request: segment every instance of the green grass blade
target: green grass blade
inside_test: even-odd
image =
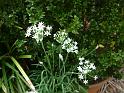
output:
[[[9,82],[9,85],[11,93],[15,93],[14,90],[13,85],[11,79],[7,82]]]
[[[8,80],[6,75],[5,66],[3,64],[2,69],[3,77],[2,77],[5,87],[3,88],[6,88],[7,92],[5,93],[10,93],[9,90]]]
[[[25,72],[17,61],[14,57],[11,57],[11,59],[17,67],[20,72],[28,83],[29,85],[31,90],[35,91],[35,88],[31,81]]]
[[[7,90],[7,89],[3,83],[2,84],[2,89],[4,93],[8,93]]]

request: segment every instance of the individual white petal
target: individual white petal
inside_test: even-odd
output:
[[[73,46],[73,47],[75,50],[79,48],[77,46]]]
[[[81,61],[80,60],[79,65],[83,65],[83,62]]]
[[[78,54],[78,50],[73,51],[77,54]]]
[[[85,64],[89,64],[91,62],[89,60],[85,60]]]
[[[79,58],[80,61],[83,61],[84,59],[84,57]]]
[[[52,26],[48,26],[47,25],[46,30],[50,31],[52,28]]]
[[[77,45],[79,43],[75,42],[74,41],[74,45]]]
[[[99,45],[97,45],[95,49],[98,49],[99,47]]]

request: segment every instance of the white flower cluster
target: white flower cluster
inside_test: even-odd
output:
[[[48,36],[52,34],[50,33],[52,28],[53,27],[49,26],[46,27],[43,22],[39,22],[38,24],[34,24],[33,26],[28,27],[26,32],[25,37],[30,37],[34,38],[37,42],[38,43],[42,41],[44,36]]]
[[[54,33],[54,38],[57,42],[62,44],[67,37],[68,37],[68,33],[65,32],[65,30],[60,30],[62,31],[58,31],[55,35]]]
[[[65,49],[68,53],[72,52],[77,54],[78,53],[78,49],[77,45],[78,43],[69,38],[67,32],[66,34],[65,30],[60,30],[62,31],[58,31],[55,35],[54,33],[54,38],[57,42],[62,44],[62,49]]]
[[[87,74],[93,70],[97,69],[96,68],[94,64],[95,63],[90,63],[90,61],[89,60],[85,60],[82,56],[82,58],[79,58],[79,62],[80,60],[79,65],[77,68],[79,72],[78,74],[78,78],[81,80],[83,80],[83,83],[86,84],[88,83],[88,80],[86,78]],[[94,79],[95,80],[99,77],[95,76]]]
[[[68,38],[67,38],[62,45],[62,49],[63,49],[67,50],[68,54],[70,52],[76,53],[77,54],[78,53],[78,49],[77,45],[78,43],[73,41],[72,39]]]

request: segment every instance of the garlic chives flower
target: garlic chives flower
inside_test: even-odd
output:
[[[62,44],[67,37],[68,35],[69,34],[64,31],[66,30],[62,30],[60,31],[59,31],[54,34],[54,38],[57,42]]]
[[[50,31],[45,31],[44,34],[44,36],[48,36],[51,35]]]
[[[25,35],[25,37],[29,37],[31,35],[32,27],[28,27],[27,31]]]
[[[91,72],[91,71],[96,69],[95,65],[93,64],[95,63],[90,63],[90,61],[89,60],[85,60],[84,57],[80,57],[79,60],[79,66],[77,68],[79,72],[78,73],[78,78],[81,80],[83,80],[83,83],[86,84],[88,83],[88,80],[86,80],[88,73]],[[94,77],[95,81],[98,77],[96,76]],[[85,77],[85,78],[84,79],[84,77]]]
[[[39,22],[38,25],[38,27],[37,28],[41,30],[44,30],[45,26],[43,22]]]
[[[79,67],[77,67],[79,72],[83,72],[83,70],[80,65]]]
[[[46,29],[47,30],[49,31],[53,28],[51,26],[47,26]]]
[[[79,74],[78,77],[80,80],[85,78],[84,77],[82,74],[81,74]]]
[[[63,42],[62,46],[62,50],[63,49],[67,50],[68,53],[73,52],[71,53],[76,53],[77,55],[78,51],[77,42],[74,42],[72,39],[68,38]]]
[[[98,76],[96,74],[94,77],[94,80],[97,80],[98,78]]]
[[[42,42],[44,36],[48,36],[52,34],[50,32],[52,28],[53,27],[49,26],[46,27],[43,22],[39,22],[38,24],[34,24],[33,26],[28,27],[26,32],[25,37],[30,37],[30,36],[35,39],[37,43]],[[45,30],[45,28],[46,28],[46,29]]]
[[[87,82],[89,81],[85,79],[83,82],[85,84],[89,83]]]

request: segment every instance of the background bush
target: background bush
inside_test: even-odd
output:
[[[103,0],[10,0],[12,1],[5,0],[1,0],[0,3],[0,56],[5,55],[3,54],[9,53],[8,52],[13,44],[17,39],[21,41],[21,40],[28,41],[21,47],[16,49],[11,55],[16,56],[20,55],[21,54],[29,54],[33,55],[33,60],[22,60],[24,64],[22,64],[22,67],[27,70],[27,68],[30,69],[26,72],[30,75],[32,75],[31,71],[32,72],[35,68],[35,72],[36,74],[38,70],[39,72],[39,67],[36,68],[36,66],[32,66],[32,64],[37,64],[39,60],[45,60],[45,55],[46,54],[42,53],[41,45],[37,45],[31,38],[25,38],[25,34],[27,27],[28,27],[40,21],[44,21],[45,25],[49,25],[53,26],[52,35],[58,31],[62,29],[66,29],[66,30],[71,38],[72,36],[74,40],[81,43],[78,43],[79,50],[79,54],[78,56],[86,56],[86,59],[89,59],[96,65],[97,69],[95,73],[99,75],[100,78],[104,78],[106,77],[113,76],[120,77],[120,75],[118,75],[118,70],[122,67],[124,55],[124,34],[123,30],[124,26],[123,15],[124,17],[123,11],[124,13],[123,7],[124,5],[123,0],[109,0],[111,1]],[[72,67],[78,64],[77,60],[77,56],[75,54],[69,54],[68,60],[66,65],[67,71],[71,70],[67,68],[74,68]],[[50,37],[49,38],[45,38],[43,43],[46,49],[46,51],[49,55],[50,57],[51,50],[52,50],[50,46],[54,40]],[[101,44],[105,47],[103,48],[98,48],[98,49],[87,56],[85,55],[87,54],[94,49],[97,45],[97,44]],[[39,81],[35,81],[32,76],[32,81],[33,79],[35,83],[40,83],[41,81],[40,76],[38,80]],[[59,52],[55,52],[55,55],[59,54]],[[57,61],[55,61],[55,66],[57,66]],[[63,54],[65,55],[66,53],[64,50]],[[60,47],[56,47],[57,50]],[[41,72],[44,69],[40,69]],[[0,62],[0,66],[1,68],[1,64]],[[53,69],[53,73],[55,72]]]

